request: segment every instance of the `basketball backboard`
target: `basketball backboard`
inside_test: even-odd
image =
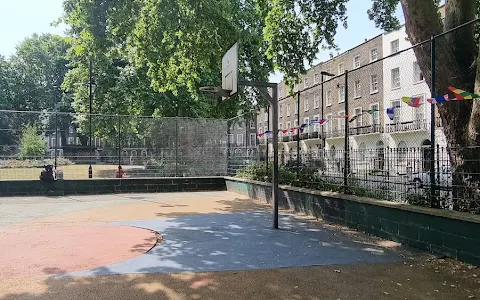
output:
[[[237,92],[238,88],[238,45],[236,42],[227,52],[222,59],[222,89],[230,91],[230,97],[234,96]]]

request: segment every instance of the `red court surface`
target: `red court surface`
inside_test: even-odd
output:
[[[123,226],[77,226],[73,227],[50,227],[42,229],[17,232],[0,232],[0,279],[43,276],[91,269],[123,261],[140,255],[151,249],[157,242],[157,237],[154,232],[138,228]]]

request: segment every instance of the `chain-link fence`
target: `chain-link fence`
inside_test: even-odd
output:
[[[89,178],[89,169],[91,165],[92,178],[139,177],[223,176],[227,174],[228,142],[227,127],[228,120],[179,118],[164,118],[133,116],[101,115],[85,115],[56,112],[34,112],[0,111],[0,180],[31,179],[38,179],[43,165],[50,164],[57,167],[57,175],[66,179],[82,179]]]
[[[377,36],[356,47],[317,65],[307,72],[289,94],[288,87],[280,84],[279,90],[280,97],[279,108],[280,162],[295,175],[296,181],[291,184],[308,186],[313,188],[344,191],[381,199],[407,202],[420,205],[480,213],[480,154],[477,137],[480,130],[480,118],[476,117],[480,109],[479,96],[473,96],[476,79],[477,48],[474,27],[480,23],[476,20],[414,45],[407,35],[405,29]],[[259,114],[260,152],[272,156],[271,136],[266,127],[273,122],[265,109]]]

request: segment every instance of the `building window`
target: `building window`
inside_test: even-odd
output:
[[[363,118],[362,112],[362,108],[356,108],[355,111],[355,116],[357,116],[355,120],[355,127],[357,127],[357,128],[362,126],[362,116]]]
[[[298,102],[295,102],[294,107],[294,113],[297,114],[298,114]]]
[[[294,128],[298,128],[299,126],[297,118],[295,121],[294,119]]]
[[[283,104],[279,104],[279,117],[281,118],[283,114]]]
[[[302,123],[308,125],[304,128],[304,132],[309,132],[309,125],[308,127],[309,123],[309,117],[305,117],[304,119],[304,123]]]
[[[338,103],[343,103],[345,100],[345,86],[343,85],[339,85],[338,92]]]
[[[378,52],[377,48],[374,48],[370,50],[370,61],[372,62],[377,60],[378,58]]]
[[[314,93],[313,98],[314,96],[314,108],[319,108],[320,104],[320,98],[318,94],[319,93]]]
[[[391,88],[393,89],[400,88],[400,70],[398,67],[391,70]]]
[[[234,135],[233,134],[229,134],[229,144],[233,144],[234,142]]]
[[[256,126],[255,122],[251,120],[250,123],[250,129],[255,129],[256,127]]]
[[[338,112],[338,127],[339,132],[344,132],[345,130],[345,120],[344,115],[345,117],[345,112],[343,111],[339,111],[341,112]]]
[[[287,104],[287,109],[286,114],[288,118],[290,115],[291,108],[291,104]]]
[[[413,65],[413,69],[414,83],[417,83],[423,81],[424,79],[423,75],[417,62],[414,62]]]
[[[81,145],[81,142],[79,137],[76,138],[77,144],[77,145]]]
[[[378,91],[378,77],[375,73],[374,75],[371,75],[371,93],[379,92]]]
[[[309,109],[309,100],[308,96],[305,96],[304,99],[304,111],[308,111]]]
[[[282,88],[280,88],[278,89],[279,97],[280,99],[283,95],[283,91]]]
[[[318,73],[315,73],[314,76],[314,82],[315,84],[319,83],[320,78]]]
[[[250,134],[250,146],[255,147],[256,145],[256,134]]]
[[[333,118],[332,114],[328,114],[330,115],[327,115],[327,122],[326,124],[327,128],[327,132],[332,133],[333,131],[333,124],[332,120]]]
[[[338,75],[340,75],[344,73],[344,64],[342,63],[341,62],[338,66]]]
[[[242,134],[237,134],[237,146],[243,146],[244,142],[244,135]]]
[[[398,107],[394,109],[394,117],[392,121],[394,124],[400,123],[400,113],[401,111],[400,100],[396,100],[391,102],[391,107]]]
[[[379,106],[378,104],[374,104],[370,106],[370,110],[371,109],[373,113],[371,114],[372,120],[372,124],[376,125],[380,124],[379,119]]]
[[[415,114],[415,119],[416,121],[420,121],[424,120],[424,96],[422,95],[418,95],[414,97],[416,97],[420,98],[420,107],[416,108],[411,108],[414,110]]]
[[[327,90],[326,93],[326,106],[331,106],[332,104],[332,92],[331,90]]]
[[[69,133],[72,134],[74,133],[74,128],[75,127],[71,126],[69,128]]]
[[[314,132],[318,132],[319,130],[319,126],[321,126],[317,123],[315,123],[313,124]],[[315,115],[312,120],[314,120],[318,121],[319,119],[319,115]]]
[[[360,67],[360,56],[355,56],[353,60],[353,65],[355,69]]]
[[[354,84],[354,97],[357,98],[361,97],[361,87],[360,80],[356,80]]]
[[[309,84],[308,82],[308,78],[306,76],[303,81],[304,89],[307,88],[308,88]]]
[[[399,52],[399,39],[397,39],[395,40],[390,43],[391,53],[391,54],[395,54],[395,53]]]
[[[75,141],[74,137],[69,137],[68,140],[68,145],[73,145]]]
[[[290,121],[286,123],[286,127],[288,128],[286,128],[289,132],[290,135],[291,123]]]

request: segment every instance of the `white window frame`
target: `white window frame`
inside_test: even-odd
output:
[[[344,84],[340,84],[338,88],[338,103],[343,103],[345,100],[345,86]],[[343,89],[343,94],[342,92]]]
[[[390,42],[390,50],[391,54],[394,54],[399,52],[399,39],[397,39]]]
[[[229,138],[228,136],[229,140],[229,144],[233,145],[234,143],[234,134],[228,134]]]
[[[358,107],[354,109],[355,115],[355,116],[359,116],[355,119],[355,127],[358,128],[363,126],[363,114],[362,116],[363,109],[362,107]]]
[[[393,124],[397,124],[401,122],[401,110],[402,112],[401,106],[401,102],[403,102],[399,99],[398,99],[391,101],[391,107],[396,107],[394,110],[394,116],[393,120],[390,120],[390,123]]]
[[[304,133],[308,133],[309,131],[309,126],[308,126],[310,121],[309,117],[305,117],[303,121],[304,121],[303,124],[307,124],[307,125],[304,129]]]
[[[309,95],[305,95],[303,101],[304,99],[303,103],[304,101],[304,111],[306,111],[304,112],[309,111]]]
[[[320,77],[319,73],[315,73],[314,76],[314,84],[320,83],[319,82]]]
[[[380,118],[379,103],[374,103],[370,105],[370,110],[376,109],[378,111],[373,112],[371,115],[372,125],[380,125]]]
[[[391,69],[391,89],[393,90],[402,88],[401,87],[400,69],[400,68],[401,67],[398,67]],[[394,71],[395,71],[398,70],[398,83],[397,85],[397,80],[394,80]]]
[[[344,63],[342,62],[343,63],[339,63],[337,69],[338,67],[338,75],[340,75],[344,74],[345,69],[344,68]]]
[[[252,120],[250,120],[250,129],[255,129],[256,127],[256,125],[254,121]]]
[[[332,133],[333,131],[333,115],[331,114],[327,114],[326,118],[327,122],[326,124],[327,128],[327,132]]]
[[[287,128],[286,128],[288,131],[289,136],[291,134],[290,130],[292,127],[291,128],[291,123],[289,120],[286,124],[286,125]]]
[[[257,138],[256,134],[252,133],[250,133],[250,146],[255,147],[257,146]]]
[[[319,126],[321,126],[317,123],[316,122],[313,126],[314,132],[319,132],[320,130]],[[316,121],[320,120],[320,116],[318,115],[314,115],[312,119],[313,120],[318,120]]]
[[[424,94],[420,94],[418,95],[414,95],[415,98],[420,98],[420,104],[424,104],[419,106],[421,107],[415,108],[411,108],[414,110],[413,114],[415,122],[416,121],[421,121],[426,119],[425,116],[425,96]]]
[[[360,98],[361,96],[361,83],[359,79],[354,82],[354,98]]]
[[[283,91],[282,87],[279,87],[278,90],[279,97],[280,99],[283,95]]]
[[[304,77],[303,82],[304,89],[308,88],[308,77]]]
[[[372,62],[378,60],[378,49],[376,48],[372,48],[370,51],[370,62]]]
[[[298,102],[295,102],[294,105],[294,112],[295,110],[294,114],[298,114],[298,110],[299,110],[298,106]]]
[[[355,57],[354,55],[353,62],[353,68],[356,69],[360,67],[361,65],[360,57],[361,56],[357,55]]]
[[[421,71],[417,61],[416,61],[414,62],[413,63],[413,81],[414,85],[416,83],[424,82],[424,77]]]
[[[326,106],[331,106],[333,101],[333,97],[332,92],[331,90],[327,90],[325,91],[326,95],[325,97],[326,99]]]
[[[283,104],[279,104],[279,117],[282,118],[283,112]]]
[[[339,118],[337,120],[337,129],[340,133],[341,132],[345,131],[345,118],[342,118],[342,116],[345,116],[345,111],[339,111],[337,115]]]
[[[299,126],[298,121],[296,118],[294,121],[294,128],[298,128]]]
[[[319,94],[320,93],[316,92],[313,94],[314,102],[314,107],[315,109],[320,107],[320,99]]]
[[[371,94],[376,93],[378,93],[378,83],[379,85],[378,79],[378,75],[376,74],[372,74],[370,77],[370,92]],[[374,77],[375,79],[375,84],[376,88],[374,88]]]
[[[238,146],[244,146],[244,135],[241,133],[237,133],[236,139],[237,145]]]
[[[291,104],[289,103],[288,102],[287,107],[286,113],[287,117],[289,117],[291,112]]]

